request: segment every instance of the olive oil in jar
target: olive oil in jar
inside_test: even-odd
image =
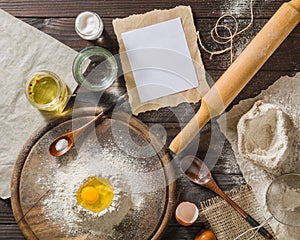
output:
[[[55,80],[50,76],[37,75],[32,79],[31,80],[28,87],[29,95],[29,96],[32,100],[38,104],[48,104],[52,102],[57,97],[58,93],[58,87]]]
[[[62,81],[57,75],[51,72],[47,71],[42,71],[37,73],[31,78],[29,80],[26,85],[26,95],[28,99],[32,105],[40,110],[53,111],[62,111],[68,99],[68,93],[66,85]]]

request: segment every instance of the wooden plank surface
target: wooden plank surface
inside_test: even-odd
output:
[[[196,18],[214,17],[217,18],[226,11],[237,13],[239,17],[249,15],[249,1],[223,0],[193,0],[181,1],[177,0],[173,1],[164,1],[158,0],[152,1],[144,0],[140,1],[130,0],[111,1],[85,0],[59,0],[30,0],[26,1],[22,0],[12,1],[8,1],[0,0],[0,8],[6,9],[9,12],[18,17],[26,16],[27,17],[73,17],[82,11],[92,10],[104,17],[125,17],[129,15],[142,13],[156,9],[166,9],[181,5],[190,5],[192,8]],[[270,18],[283,1],[279,1],[254,1],[254,9],[256,13],[255,18]]]
[[[226,13],[231,13],[235,15],[243,28],[249,21],[249,1],[231,0],[212,0],[162,1],[156,0],[152,1],[144,0],[140,1],[128,0],[113,1],[107,0],[71,0],[15,0],[11,1],[0,0],[0,7],[29,24],[52,36],[75,50],[80,50],[85,47],[93,44],[79,38],[76,34],[74,28],[74,21],[77,14],[85,10],[91,10],[97,12],[104,20],[107,48],[117,54],[118,47],[111,22],[114,17],[125,17],[131,14],[142,13],[155,9],[165,9],[181,5],[191,5],[197,30],[199,30],[205,46],[211,50],[220,47],[213,43],[209,36],[209,32],[216,22],[217,18]],[[250,82],[229,107],[229,109],[240,100],[256,96],[261,90],[265,89],[273,83],[281,76],[294,74],[300,70],[300,27],[298,26],[263,67]],[[158,129],[156,133],[168,145],[173,138],[193,115],[195,111],[199,108],[199,104],[192,105],[182,104],[175,108],[158,110],[141,114],[137,117],[154,129]],[[213,170],[216,180],[223,189],[227,190],[245,183],[238,166],[234,158],[229,143],[225,141],[224,146]],[[240,52],[262,27],[285,0],[271,1],[255,0],[254,5],[254,24],[244,33],[235,39],[234,45],[235,57]],[[10,200],[0,200],[0,239],[24,239],[14,219],[11,208]],[[197,202],[213,197],[214,194],[191,183],[178,171],[178,202],[185,200]],[[212,85],[230,64],[229,54],[217,56],[210,60],[209,55],[201,49],[202,58]],[[162,239],[192,239],[199,230],[203,227],[200,218],[193,227],[186,228],[179,225],[173,218]],[[197,152],[198,156],[204,158],[210,139],[210,130],[214,123],[205,127],[201,133],[199,146]],[[124,87],[123,80],[115,84],[116,89]],[[129,111],[128,107],[124,106],[125,111]],[[92,97],[89,103],[93,103]]]

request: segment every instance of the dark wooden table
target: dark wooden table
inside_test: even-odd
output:
[[[193,11],[196,27],[201,33],[204,43],[208,48],[215,49],[220,47],[213,43],[208,33],[221,15],[225,13],[233,13],[237,18],[241,28],[247,25],[250,19],[249,8],[249,0],[198,0],[176,1],[143,0],[139,1],[81,0],[16,0],[10,1],[0,0],[0,7],[25,22],[52,36],[75,50],[80,50],[89,45],[95,44],[81,39],[75,34],[74,25],[75,17],[81,12],[87,10],[96,12],[102,17],[105,27],[105,40],[101,44],[116,54],[118,50],[116,38],[112,26],[112,20],[117,17],[124,17],[136,13],[143,13],[155,9],[166,9],[181,5],[190,5]],[[243,99],[255,96],[272,84],[281,76],[294,74],[300,70],[300,26],[298,26],[238,96],[228,109]],[[227,190],[237,187],[245,183],[228,142],[219,146],[222,142],[211,139],[211,129],[217,129],[216,123],[212,121],[201,132],[197,155],[208,160],[213,158],[218,160],[212,171],[216,180],[223,190]],[[167,135],[165,142],[167,146],[180,130],[180,124],[184,125],[193,115],[198,108],[200,104],[191,105],[189,109],[187,104],[182,104],[175,108],[165,109],[140,114],[138,118],[149,126],[161,125],[166,131]],[[270,1],[255,0],[254,5],[254,21],[252,26],[245,32],[234,40],[234,55],[236,56],[256,34],[284,1]],[[5,200],[0,200],[0,239],[24,239],[14,219],[9,199]],[[177,190],[178,202],[185,200],[198,203],[215,195],[209,191],[192,184],[178,171]],[[230,64],[230,57],[228,53],[209,59],[209,55],[201,49],[203,61],[211,84],[225,71]],[[179,225],[173,218],[165,233],[163,239],[192,239],[199,230],[203,227],[200,219],[192,226],[187,228]],[[116,91],[125,91],[123,78],[114,84],[112,89]],[[221,149],[220,155],[216,149],[216,154],[208,157],[206,153],[209,147]],[[164,138],[163,131],[157,131],[158,136]],[[103,100],[101,104],[107,104]],[[218,136],[222,138],[220,131]]]

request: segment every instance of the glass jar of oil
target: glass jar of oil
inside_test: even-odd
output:
[[[51,111],[63,111],[64,108],[68,100],[68,90],[66,85],[55,73],[45,70],[37,72],[30,77],[26,83],[25,90],[25,94],[30,103],[35,107],[40,110]]]

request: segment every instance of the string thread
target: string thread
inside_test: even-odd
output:
[[[236,37],[250,28],[250,27],[253,23],[254,14],[253,13],[253,0],[250,0],[250,13],[251,15],[249,24],[244,28],[239,31],[238,32],[239,25],[237,20],[236,17],[231,14],[226,14],[220,17],[217,21],[215,25],[210,32],[210,35],[213,41],[219,44],[224,45],[229,43],[231,45],[228,47],[220,50],[214,51],[208,50],[204,45],[201,40],[199,31],[197,31],[197,36],[199,44],[204,51],[210,54],[210,61],[214,55],[219,55],[227,52],[230,51],[230,58],[231,64],[233,61],[233,46],[234,38]],[[227,18],[231,18],[234,22],[234,29],[233,31],[226,25],[219,23],[223,20]],[[224,29],[227,33],[229,35],[224,35],[220,34],[220,29]]]
[[[239,239],[246,234],[251,231],[255,230],[255,232],[247,239],[249,240],[253,239],[257,234],[260,228],[261,228],[269,223],[273,217],[272,216],[270,217],[264,221],[259,226],[251,228],[247,230],[235,238],[234,239],[234,240],[238,240]]]

